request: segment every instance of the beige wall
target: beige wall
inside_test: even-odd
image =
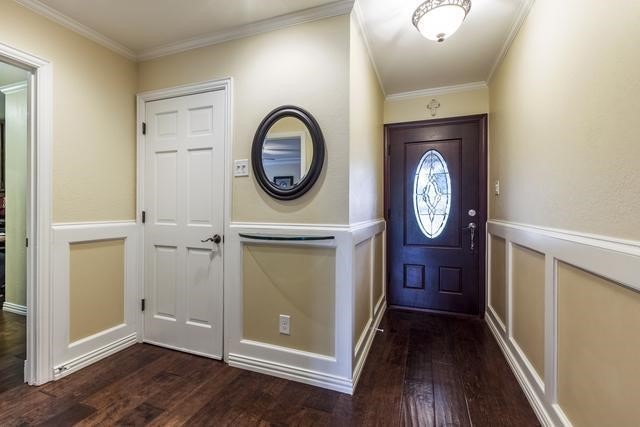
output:
[[[371,252],[372,246],[370,240],[366,240],[355,247],[354,275],[355,279],[354,300],[354,315],[353,344],[355,346],[372,316],[373,312],[373,308],[371,305]]]
[[[234,77],[234,124],[233,159],[249,159],[253,136],[263,117],[275,107],[285,104],[297,105],[308,110],[318,121],[324,134],[327,151],[325,168],[317,183],[305,196],[293,201],[277,201],[263,192],[253,178],[234,178],[233,183],[233,221],[244,221],[346,224],[349,220],[349,171],[349,16],[346,15],[300,25],[144,62],[139,65],[139,90],[150,90],[226,77]]]
[[[136,64],[10,1],[1,1],[0,6],[1,25],[0,39],[5,43],[41,57],[53,63],[54,106],[53,123],[53,218],[55,222],[89,221],[133,219],[135,215],[135,122]]]
[[[575,426],[637,426],[640,419],[640,407],[637,400],[640,395],[640,365],[637,358],[640,353],[640,336],[637,329],[640,324],[640,293],[622,287],[617,284],[566,264],[560,263],[558,269],[558,398],[560,406]]]
[[[631,239],[640,239],[640,174],[638,170],[640,155],[640,121],[636,119],[640,108],[640,56],[637,49],[640,36],[640,1],[625,1],[613,8],[610,2],[568,0],[564,1],[538,0],[490,84],[490,182],[500,178],[502,195],[491,200],[491,217],[529,224],[548,226]]]
[[[512,253],[512,333],[515,340],[537,372],[540,378],[544,378],[544,365],[545,343],[544,336],[545,330],[544,326],[545,316],[545,259],[544,255],[514,243]]]
[[[488,88],[480,88],[480,89],[422,97],[397,100],[387,100],[384,104],[384,123],[395,123],[413,121],[426,120],[449,117],[462,116],[477,114],[486,114],[489,110],[489,92]],[[436,99],[441,105],[437,110],[436,116],[431,116],[431,112],[426,108],[432,99]]]
[[[244,338],[248,339],[325,355],[333,356],[335,352],[335,334],[334,330],[335,318],[335,250],[327,248],[253,245],[245,245],[243,249],[243,318]],[[279,334],[279,318],[281,314],[290,316],[290,335]]]
[[[124,323],[124,272],[125,258],[124,239],[82,243],[74,243],[70,245],[70,277],[69,300],[70,305],[69,322],[69,340],[73,342],[118,325]]]
[[[491,236],[491,267],[490,299],[489,303],[499,317],[502,322],[506,325],[506,243],[504,239],[495,236]]]
[[[361,31],[354,14],[352,14],[350,28],[349,99],[349,221],[354,223],[383,217],[383,120],[384,98],[367,50]]]
[[[26,249],[25,245],[26,231],[26,191],[27,187],[28,115],[28,90],[26,86],[22,89],[6,94],[5,99],[6,110],[5,147],[5,157],[6,161],[5,174],[5,195],[6,199],[5,220],[6,239],[5,246],[5,267],[6,301],[26,307]]]

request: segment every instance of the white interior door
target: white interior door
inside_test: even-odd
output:
[[[150,102],[146,104],[145,215],[145,299],[146,303],[144,333],[147,342],[214,358],[222,358],[223,323],[223,244],[214,242],[224,231],[224,178],[225,94],[222,90]]]

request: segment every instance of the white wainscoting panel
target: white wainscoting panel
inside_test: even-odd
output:
[[[493,220],[488,222],[487,235],[505,239],[506,243],[505,265],[506,273],[506,282],[507,325],[502,323],[490,303],[491,299],[487,298],[486,320],[490,329],[496,338],[510,365],[542,424],[548,426],[568,426],[572,425],[560,406],[557,399],[558,378],[557,317],[557,266],[559,262],[564,262],[634,290],[640,292],[640,242],[623,240],[556,229]],[[539,377],[524,353],[517,344],[512,335],[512,317],[511,290],[513,285],[511,253],[514,244],[545,254],[545,349],[544,378]],[[490,296],[491,288],[491,249],[489,245],[487,252],[487,284]]]
[[[136,278],[137,272],[137,224],[133,221],[115,221],[113,222],[102,222],[53,225],[53,305],[54,309],[53,322],[53,375],[55,380],[75,371],[136,343],[137,339],[137,313],[138,307]],[[124,239],[124,320],[122,324],[73,342],[69,340],[70,290],[70,245],[74,243],[115,240]]]
[[[352,225],[268,224],[262,223],[232,223],[227,238],[227,254],[225,261],[225,359],[230,365],[351,394],[354,390],[357,377],[354,377],[353,331],[354,315],[354,262],[355,246],[363,241],[385,233],[385,220],[375,220]],[[243,244],[255,244],[335,248],[335,355],[331,357],[244,339],[243,334]],[[333,240],[307,241],[281,241],[277,242],[254,240],[241,237],[240,234],[257,234],[319,236],[334,236]],[[376,327],[384,311],[385,303],[384,294],[376,306],[376,317],[368,329],[373,331],[364,338],[358,361],[360,367],[364,362]]]

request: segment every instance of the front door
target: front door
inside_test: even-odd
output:
[[[223,256],[222,235],[224,227],[223,202],[224,196],[225,91],[216,91],[150,102],[146,104],[145,170],[145,299],[146,303],[144,333],[146,342],[214,358],[222,358],[223,320]]]
[[[484,148],[486,115],[462,118],[391,125],[386,126],[387,162],[387,178],[388,262],[389,280],[388,299],[390,305],[430,310],[477,315],[482,313],[481,274],[484,252],[485,209],[484,191],[486,180]]]

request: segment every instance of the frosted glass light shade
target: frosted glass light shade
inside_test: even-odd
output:
[[[421,34],[426,38],[430,40],[441,42],[456,32],[459,28],[469,12],[471,4],[470,0],[428,0],[419,6],[416,10],[413,17],[413,23]]]

